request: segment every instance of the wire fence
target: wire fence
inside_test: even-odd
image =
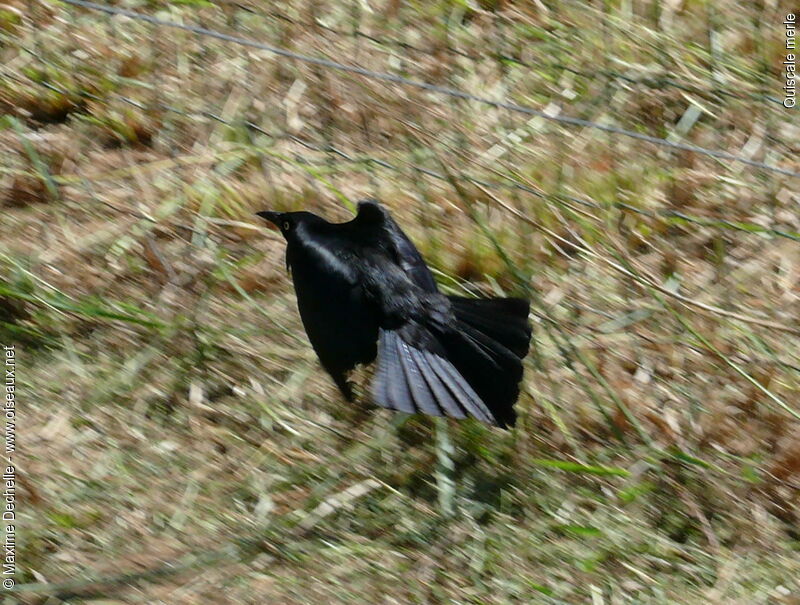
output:
[[[675,210],[649,211],[624,202],[612,201],[605,203],[566,194],[549,195],[527,184],[522,183],[507,175],[502,175],[505,182],[494,182],[461,173],[456,176],[465,182],[479,185],[492,189],[514,189],[544,200],[562,200],[593,209],[615,208],[652,218],[676,219],[710,227],[733,230],[749,233],[760,233],[800,241],[800,234],[763,226],[746,220],[717,217],[702,217]],[[406,161],[406,167],[396,165],[377,157],[366,155],[355,156],[332,145],[320,145],[295,134],[267,130],[253,121],[243,118],[228,119],[209,109],[181,109],[161,103],[147,104],[124,95],[114,94],[111,97],[142,111],[149,112],[156,110],[164,111],[187,117],[203,117],[228,126],[242,125],[253,131],[274,139],[288,139],[298,143],[309,150],[329,154],[341,160],[355,164],[368,164],[400,173],[415,172],[446,182],[449,178],[440,172]],[[25,80],[14,74],[3,73],[4,77],[23,83],[32,84],[71,98],[76,93],[45,81]],[[78,96],[105,104],[110,102],[108,96],[103,97],[84,91],[77,91]],[[297,158],[310,166],[314,160],[296,154]]]
[[[254,47],[289,58],[328,68],[350,72],[362,76],[415,87],[452,97],[476,102],[573,126],[597,129],[615,135],[631,137],[664,147],[747,164],[762,169],[794,177],[799,173],[720,150],[709,149],[643,134],[609,125],[535,109],[530,107],[489,99],[454,89],[329,60],[300,54],[210,29],[178,23],[114,7],[78,0],[67,0],[68,4],[166,27],[182,29],[196,34]],[[800,241],[800,234],[791,231],[758,224],[740,217],[700,216],[674,209],[646,210],[629,203],[612,200],[601,202],[589,198],[562,193],[552,196],[506,174],[502,175],[504,183],[493,182],[466,174],[459,174],[459,178],[489,188],[510,188],[545,199],[551,197],[578,204],[590,208],[616,208],[644,216],[678,220],[707,226],[753,233],[762,233]],[[311,150],[330,154],[344,161],[359,164],[367,164],[395,171],[413,170],[439,180],[446,180],[444,175],[435,170],[406,161],[407,168],[368,154],[355,155],[330,144],[318,144],[298,135],[269,131],[252,120],[243,118],[224,118],[212,109],[181,109],[162,103],[145,103],[126,95],[110,95],[142,111],[162,110],[185,116],[201,116],[228,125],[241,124],[254,131],[272,138],[288,138]],[[436,52],[410,45],[398,40],[370,36],[356,30],[349,35],[360,35],[380,44],[388,44],[428,54]],[[244,11],[282,19],[293,24],[310,25],[275,11],[265,13],[237,4]],[[44,80],[29,79],[31,83],[64,95],[74,95],[76,91],[70,91]],[[80,89],[76,94],[103,103],[109,103],[108,99]],[[446,50],[476,61],[478,57],[447,46]],[[321,29],[343,36],[348,35],[346,31],[323,25]],[[720,93],[725,91],[721,89],[706,89],[701,92]],[[5,77],[19,80],[19,76],[6,72]],[[678,83],[678,87],[687,90],[695,87]],[[497,60],[507,60],[505,56],[497,56]],[[24,49],[29,53],[36,54],[32,49]]]
[[[533,69],[545,66],[552,69],[563,70],[583,78],[606,78],[610,80],[619,80],[628,84],[660,90],[667,87],[708,96],[725,96],[736,99],[750,99],[764,102],[783,107],[783,101],[771,95],[755,92],[745,92],[729,90],[724,87],[709,88],[685,82],[676,81],[666,74],[657,73],[637,76],[615,71],[595,70],[591,72],[577,69],[563,63],[553,62],[546,62],[535,64],[519,57],[500,53],[495,53],[489,48],[489,57],[494,60],[503,61]],[[442,49],[419,46],[399,39],[375,35],[356,29],[349,31],[318,22],[312,23],[293,18],[279,11],[264,11],[242,4],[235,5],[247,12],[267,18],[285,21],[296,26],[319,29],[323,32],[342,37],[359,37],[380,46],[394,47],[404,51],[409,51],[436,57]],[[445,44],[443,51],[474,62],[483,61],[487,58]]]
[[[321,67],[347,72],[361,76],[401,85],[408,86],[443,95],[474,102],[530,116],[534,116],[568,125],[596,129],[613,134],[632,138],[672,149],[693,152],[711,157],[740,163],[793,177],[800,177],[800,172],[771,165],[742,156],[727,152],[669,140],[629,130],[576,117],[554,114],[527,106],[483,97],[457,89],[406,78],[398,75],[371,70],[329,59],[315,57],[291,51],[241,37],[198,26],[179,23],[140,13],[106,5],[101,5],[83,0],[63,0],[68,4],[115,15],[119,15],[164,27],[179,29],[200,35],[259,49],[284,57]]]

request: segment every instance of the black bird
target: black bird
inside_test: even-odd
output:
[[[506,427],[515,425],[516,414],[513,408],[523,373],[522,360],[528,352],[531,330],[528,320],[529,301],[519,298],[467,298],[440,294],[432,274],[416,248],[386,210],[376,200],[359,201],[357,215],[349,222],[333,224],[310,212],[257,212],[280,230],[287,242],[286,265],[293,278],[299,311],[308,337],[322,364],[349,402],[353,400],[353,390],[347,374],[359,364],[369,364],[377,358],[377,369],[371,385],[372,399],[380,406],[402,412],[459,418],[472,417],[489,424]]]

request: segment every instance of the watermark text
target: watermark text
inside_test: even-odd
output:
[[[783,65],[785,76],[784,94],[783,105],[787,108],[792,108],[796,106],[797,83],[797,76],[796,63],[797,59],[796,44],[797,36],[796,32],[797,20],[797,15],[790,12],[786,16],[783,22],[785,29],[785,45],[786,53]]]
[[[14,345],[2,346],[2,369],[4,376],[3,403],[5,453],[7,464],[2,467],[2,511],[0,515],[3,531],[2,554],[0,558],[2,585],[4,589],[14,588],[16,573],[16,471],[13,460],[16,450],[16,370],[17,372],[16,351]]]

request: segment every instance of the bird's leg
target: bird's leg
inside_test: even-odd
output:
[[[454,476],[455,467],[453,459],[454,449],[449,434],[447,419],[443,417],[436,417],[435,424],[437,461],[436,480],[440,510],[444,517],[452,517],[455,511],[454,504],[456,487]]]
[[[350,404],[345,408],[343,414],[353,429],[358,430],[367,422],[373,418],[376,407],[372,402],[368,392],[369,372],[364,365],[359,364],[347,376],[333,377],[340,391]]]

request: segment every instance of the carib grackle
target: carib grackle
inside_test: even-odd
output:
[[[532,329],[528,321],[529,301],[519,298],[470,298],[442,295],[420,253],[383,206],[373,199],[359,202],[356,216],[348,222],[335,224],[309,212],[257,212],[280,230],[287,242],[286,264],[293,278],[299,311],[308,337],[322,364],[349,402],[355,397],[347,375],[359,364],[369,364],[377,358],[377,367],[370,387],[374,403],[396,411],[459,418],[471,417],[499,427],[513,426],[517,417],[513,408],[523,373],[522,360],[528,352]]]

